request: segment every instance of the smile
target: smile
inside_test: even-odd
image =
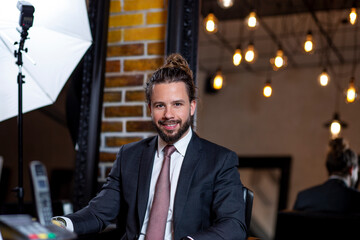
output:
[[[174,123],[170,124],[163,124],[163,127],[168,130],[174,130],[176,128],[177,124],[178,123]]]

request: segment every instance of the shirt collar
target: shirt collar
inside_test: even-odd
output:
[[[189,130],[185,136],[173,144],[178,152],[184,157],[189,143],[191,139],[192,135],[192,130],[190,126],[189,129]],[[167,143],[162,140],[161,137],[158,136],[158,142],[157,157],[158,155],[158,158],[160,153],[167,144]]]

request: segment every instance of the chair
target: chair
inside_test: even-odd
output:
[[[275,240],[286,240],[290,239],[294,240],[313,239],[324,239],[328,240],[335,239],[337,240],[342,239],[360,239],[360,231],[357,229],[360,225],[360,215],[353,215],[333,214],[314,212],[309,212],[288,210],[284,210],[279,212],[278,211],[275,235]]]
[[[254,194],[253,193],[251,190],[244,186],[243,187],[243,195],[245,207],[245,221],[247,229],[247,235],[249,235],[250,224],[251,220],[252,210]]]

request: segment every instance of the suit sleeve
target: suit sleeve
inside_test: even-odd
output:
[[[228,152],[223,161],[219,171],[216,175],[214,186],[214,191],[211,211],[214,218],[212,226],[203,231],[189,236],[196,240],[218,240],[216,239],[239,240],[246,239],[245,208],[242,190],[243,185],[240,180],[240,176],[237,168],[238,162],[238,156],[233,152]]]
[[[120,185],[121,185],[120,178],[120,167],[122,147],[117,156],[117,158],[109,175],[106,182],[99,193],[89,203],[86,207],[72,214],[67,215],[66,217],[70,218],[73,223],[74,227],[74,231],[78,234],[83,234],[99,232],[115,220],[120,210],[120,202],[121,198]]]

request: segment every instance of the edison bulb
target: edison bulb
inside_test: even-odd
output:
[[[263,89],[263,95],[266,97],[270,97],[272,94],[272,89],[270,84],[268,82],[268,85],[267,83]]]
[[[337,136],[340,133],[341,129],[341,123],[340,125],[339,121],[335,120],[331,123],[330,130],[332,134],[333,135]]]
[[[221,71],[218,71],[213,81],[213,88],[217,90],[221,89],[223,85],[223,77],[221,73]]]
[[[284,60],[282,56],[276,56],[274,62],[274,63],[277,68],[281,68],[283,66],[284,62]]]
[[[247,50],[245,54],[245,60],[250,63],[252,63],[255,59],[255,53],[254,46],[253,44],[249,44]]]
[[[349,104],[350,103],[354,102],[357,96],[356,89],[354,84],[354,80],[352,79],[349,85],[349,88],[347,89],[346,96],[346,100]]]
[[[233,63],[236,67],[237,66],[241,63],[242,58],[241,51],[238,47],[238,50],[237,48],[233,56]]]
[[[248,17],[248,21],[247,21],[249,29],[250,28],[255,28],[257,25],[257,21],[255,12],[251,12]]]
[[[349,20],[352,25],[354,25],[356,22],[357,17],[356,8],[351,8],[351,11],[349,15]]]
[[[311,52],[313,48],[313,44],[311,40],[310,42],[309,40],[305,42],[304,45],[304,50],[307,52]]]
[[[214,14],[210,13],[209,13],[207,17],[204,19],[204,23],[206,31],[210,33],[215,33],[217,30],[217,23],[218,21]]]
[[[306,40],[304,44],[304,48],[305,52],[309,53],[313,51],[314,47],[313,37],[312,36],[312,32],[310,31],[309,30],[306,36]]]
[[[328,85],[330,78],[327,72],[325,71],[327,70],[323,70],[323,72],[319,75],[318,80],[321,86],[323,86],[323,87]]]
[[[218,0],[218,3],[221,7],[226,9],[232,7],[234,3],[234,0]]]
[[[307,40],[304,44],[304,50],[307,52],[311,52],[313,49],[313,42],[311,40]]]

